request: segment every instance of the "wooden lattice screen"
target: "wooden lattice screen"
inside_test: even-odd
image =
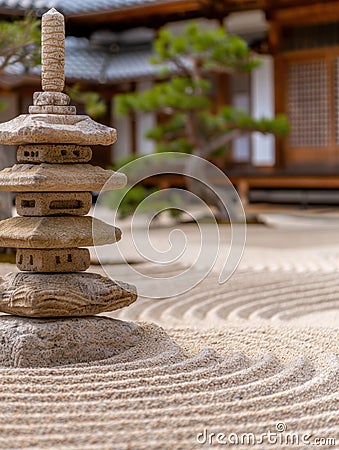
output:
[[[330,142],[331,125],[331,105],[329,79],[329,66],[327,61],[321,61],[298,62],[292,62],[288,65],[287,76],[287,111],[291,125],[291,132],[289,138],[289,144],[293,147],[324,147],[328,146]],[[336,71],[339,75],[339,63],[337,58]],[[339,141],[339,130],[337,133]],[[335,85],[339,88],[338,83]]]
[[[334,103],[333,107],[334,109],[333,118],[335,134],[335,144],[339,146],[339,57],[334,58]]]

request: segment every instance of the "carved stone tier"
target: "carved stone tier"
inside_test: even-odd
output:
[[[121,188],[125,186],[127,181],[125,174],[103,169],[97,166],[93,166],[89,164],[70,164],[72,165],[42,163],[38,165],[28,164],[18,164],[0,171],[0,189],[5,191],[18,192],[45,192],[68,191],[99,191],[105,188],[105,190],[112,190]]]
[[[76,113],[76,107],[74,106],[62,106],[48,105],[44,105],[42,106],[29,106],[28,110],[30,115],[31,114],[54,114],[71,115],[75,115]]]
[[[87,270],[90,266],[90,254],[88,249],[80,248],[69,248],[67,249],[18,249],[16,253],[16,264],[19,270],[23,271],[36,272],[78,272]]]
[[[0,366],[5,367],[20,368],[29,367],[33,368],[42,367],[51,367],[70,364],[85,363],[106,359],[119,354],[140,343],[143,336],[143,329],[135,324],[104,317],[61,318],[57,319],[32,319],[9,316],[1,316],[0,321]]]
[[[18,193],[15,202],[17,213],[22,216],[39,216],[72,215],[86,215],[90,210],[92,203],[92,196],[91,192],[80,192],[62,193],[58,192],[44,193],[26,192],[28,193]]]
[[[60,92],[53,92],[45,91],[43,92],[35,92],[33,95],[33,105],[36,106],[54,105],[57,106],[68,106],[70,103],[70,98],[67,94]]]
[[[84,316],[112,311],[132,304],[137,298],[135,287],[123,282],[116,282],[94,273],[50,274],[11,273],[0,279],[0,311],[7,313],[30,317]]]
[[[116,129],[94,122],[90,117],[83,115],[42,114],[35,114],[31,115],[23,114],[11,120],[0,124],[0,144],[11,145],[15,145],[35,143],[66,143],[84,145],[109,145],[114,143],[117,138]]]
[[[43,249],[48,248],[64,248],[85,247],[89,246],[111,244],[120,240],[121,236],[121,231],[117,228],[90,216],[80,217],[71,216],[67,217],[13,217],[0,222],[0,247],[27,248]]]
[[[92,157],[92,149],[88,146],[82,146],[74,144],[28,144],[18,146],[17,153],[17,159],[19,163],[85,163],[90,161]]]

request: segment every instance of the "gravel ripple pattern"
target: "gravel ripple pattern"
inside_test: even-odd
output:
[[[129,307],[113,313],[113,317],[123,320],[136,320],[153,322],[165,327],[187,327],[203,329],[210,328],[219,328],[227,326],[266,325],[281,325],[339,327],[339,278],[336,272],[322,273],[307,272],[299,273],[275,271],[268,275],[266,271],[238,270],[226,284],[219,284],[217,276],[213,275],[209,276],[193,289],[186,293],[175,297],[159,299],[152,299],[142,298]],[[146,265],[142,268],[145,273],[152,268]]]
[[[144,329],[145,338],[144,342],[118,356],[89,365],[82,364],[52,369],[20,370],[1,370],[1,385],[0,408],[1,414],[0,447],[4,449],[98,449],[189,449],[210,447],[203,443],[204,437],[219,433],[241,437],[245,433],[250,433],[256,441],[249,447],[239,445],[235,448],[270,448],[260,444],[261,435],[269,430],[277,433],[276,426],[284,426],[284,431],[278,433],[280,438],[290,432],[299,436],[310,435],[310,442],[317,438],[339,439],[338,406],[339,359],[338,354],[339,332],[320,329],[238,328],[220,331],[198,331],[182,329],[163,330],[153,325],[141,324]],[[320,448],[338,448],[328,443]],[[289,448],[279,444],[272,448]]]

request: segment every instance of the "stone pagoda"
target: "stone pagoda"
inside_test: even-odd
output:
[[[131,304],[137,297],[134,287],[121,282],[115,282],[98,274],[84,272],[90,267],[90,256],[88,246],[116,243],[122,235],[119,229],[88,215],[92,202],[91,191],[111,190],[123,187],[126,183],[126,176],[88,164],[92,156],[91,145],[110,145],[116,141],[116,130],[95,122],[86,115],[77,115],[75,106],[70,106],[70,99],[64,92],[65,35],[63,15],[53,8],[42,16],[42,92],[36,92],[33,97],[33,105],[29,107],[29,112],[0,125],[0,144],[17,145],[17,164],[0,172],[0,190],[16,192],[16,209],[19,216],[0,221],[0,246],[17,248],[16,261],[19,272],[11,273],[0,279],[0,311],[9,314],[0,316],[0,366],[24,367],[29,366],[49,366],[102,359],[134,344],[139,332],[137,326],[108,318],[93,316],[99,313],[111,311]]]

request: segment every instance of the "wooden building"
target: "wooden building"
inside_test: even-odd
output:
[[[249,188],[330,189],[339,188],[339,1],[327,0],[97,0],[91,5],[80,0],[0,0],[0,19],[7,20],[20,16],[28,9],[33,9],[40,15],[53,5],[65,15],[67,32],[66,51],[67,58],[66,75],[68,83],[81,82],[84,88],[97,90],[106,98],[109,108],[103,121],[119,128],[119,141],[110,152],[99,151],[100,164],[106,165],[133,152],[147,153],[153,151],[153,143],[143,137],[143,131],[156,122],[157,118],[151,114],[136,115],[121,119],[113,116],[112,107],[115,93],[145,89],[157,80],[157,68],[148,63],[152,41],[159,27],[168,26],[175,30],[191,19],[200,20],[201,26],[224,25],[229,31],[242,35],[262,56],[263,64],[249,76],[216,80],[215,99],[216,105],[230,102],[249,111],[256,116],[271,116],[276,113],[285,113],[290,120],[291,132],[287,138],[279,140],[256,133],[241,138],[234,142],[232,153],[223,167],[244,196]],[[3,112],[0,119],[5,120],[26,110],[33,92],[38,89],[39,77],[37,70],[25,73],[18,67],[14,67],[0,80],[2,96],[11,103],[6,118]]]

